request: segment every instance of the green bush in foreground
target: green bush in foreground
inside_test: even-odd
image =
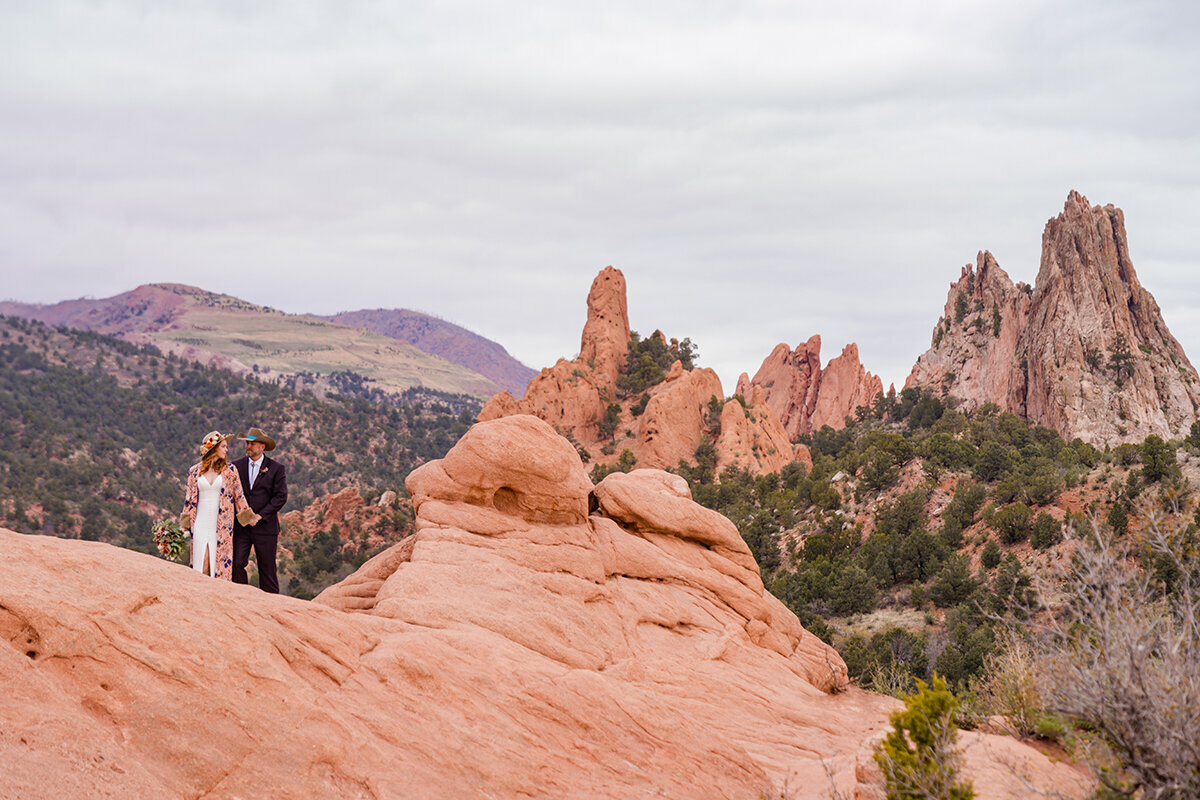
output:
[[[926,800],[930,798],[949,800],[970,800],[976,796],[969,782],[961,782],[958,778],[959,755],[954,748],[957,732],[953,717],[958,703],[941,678],[935,674],[930,686],[919,680],[917,693],[905,699],[905,710],[894,713],[891,718],[893,727],[876,751],[874,757],[884,776],[887,800]]]

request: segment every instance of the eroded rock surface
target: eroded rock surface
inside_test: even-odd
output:
[[[777,345],[767,357],[752,379],[739,380],[737,392],[746,396],[755,387],[762,388],[766,402],[776,413],[789,437],[793,438],[828,425],[835,429],[844,427],[846,417],[854,418],[858,406],[870,406],[882,391],[881,379],[865,370],[860,362],[857,344],[850,343],[822,369],[820,362],[821,336],[815,335],[794,349],[783,343]]]
[[[477,424],[443,460],[425,465],[410,476],[418,531],[309,603],[203,577],[183,567],[106,545],[0,532],[0,668],[5,690],[0,701],[0,797],[415,798],[748,798],[787,786],[822,796],[832,784],[845,793],[867,792],[856,776],[869,774],[869,743],[882,732],[897,701],[845,686],[844,663],[764,589],[752,556],[730,521],[692,502],[682,478],[655,469],[613,474],[592,489],[573,447],[537,418],[518,416]],[[995,765],[1015,753],[1033,787],[1082,796],[1076,773],[1012,742],[983,737],[1004,751],[968,748],[967,769],[982,776],[980,797],[1026,797],[1025,783]]]

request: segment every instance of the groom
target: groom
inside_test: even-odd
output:
[[[232,576],[235,583],[248,584],[246,569],[252,546],[254,550],[259,574],[259,587],[264,592],[279,593],[276,563],[276,553],[279,530],[278,514],[287,500],[286,470],[283,464],[265,456],[264,452],[275,450],[275,441],[259,428],[251,428],[243,438],[246,455],[232,462],[239,475],[244,495],[250,507],[260,518],[256,524],[244,526],[235,521],[233,532],[233,559]]]

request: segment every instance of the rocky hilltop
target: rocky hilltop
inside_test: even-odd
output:
[[[579,445],[596,464],[615,464],[627,449],[641,467],[675,467],[679,462],[696,463],[698,450],[704,442],[713,445],[716,470],[735,465],[755,473],[776,472],[797,458],[811,462],[806,448],[793,446],[778,416],[761,393],[746,393],[741,402],[725,403],[720,379],[711,368],[685,369],[681,360],[674,361],[661,380],[639,391],[624,393],[619,381],[627,371],[632,338],[628,317],[625,277],[611,265],[600,272],[593,282],[587,298],[587,315],[577,359],[562,359],[532,378],[520,402],[506,391],[490,399],[477,418],[482,421],[518,414],[533,414]],[[660,333],[664,349],[669,347]]]
[[[1077,437],[1096,445],[1140,441],[1152,433],[1168,438],[1186,435],[1200,408],[1200,377],[1169,330],[1153,297],[1139,282],[1130,257],[1122,211],[1112,206],[1090,206],[1085,197],[1072,191],[1061,214],[1047,223],[1043,236],[1040,269],[1034,287],[1012,282],[989,252],[980,253],[974,266],[967,265],[950,288],[942,316],[935,327],[931,348],[919,358],[905,384],[957,398],[968,410],[989,402],[1052,429],[1068,440]]]
[[[365,309],[343,312],[323,318],[336,324],[363,328],[411,344],[424,352],[439,356],[453,363],[464,366],[490,379],[502,389],[519,396],[528,382],[537,373],[511,356],[503,346],[460,326],[427,314],[404,309]]]
[[[847,796],[874,797],[870,752],[897,701],[846,686],[844,663],[764,589],[752,556],[730,521],[691,502],[682,479],[654,469],[612,475],[593,488],[573,447],[537,418],[518,416],[476,425],[446,456],[413,472],[407,484],[417,510],[417,531],[309,603],[203,577],[181,566],[102,544],[0,532],[0,670],[6,685],[0,705],[0,797],[417,798],[749,798],[791,787],[813,797],[836,789]],[[1076,773],[1010,738],[963,732],[964,767],[982,797],[1027,797],[1032,791],[1084,795]]]
[[[870,406],[883,390],[880,378],[866,371],[860,362],[857,345],[850,343],[822,369],[820,362],[821,336],[815,335],[794,349],[781,342],[766,358],[752,379],[743,373],[737,384],[737,393],[749,397],[754,386],[760,388],[766,403],[779,417],[786,432],[792,438],[817,430],[826,425],[838,430],[844,427],[846,417],[854,417],[858,406]]]

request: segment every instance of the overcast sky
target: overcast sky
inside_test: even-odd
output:
[[[855,340],[866,368],[900,385],[929,340],[951,281],[986,248],[1014,280],[1035,281],[1044,222],[1061,211],[1069,189],[1124,209],[1133,263],[1193,361],[1200,355],[1200,45],[1200,4],[1189,2],[632,2],[209,2],[0,0],[0,298],[45,303],[86,296],[107,297],[149,282],[183,282],[295,313],[398,306],[432,313],[488,336],[535,369],[577,354],[591,278],[610,263],[626,274],[632,328],[691,337],[729,394],[740,371],[754,372],[772,347],[822,334],[824,362]]]

